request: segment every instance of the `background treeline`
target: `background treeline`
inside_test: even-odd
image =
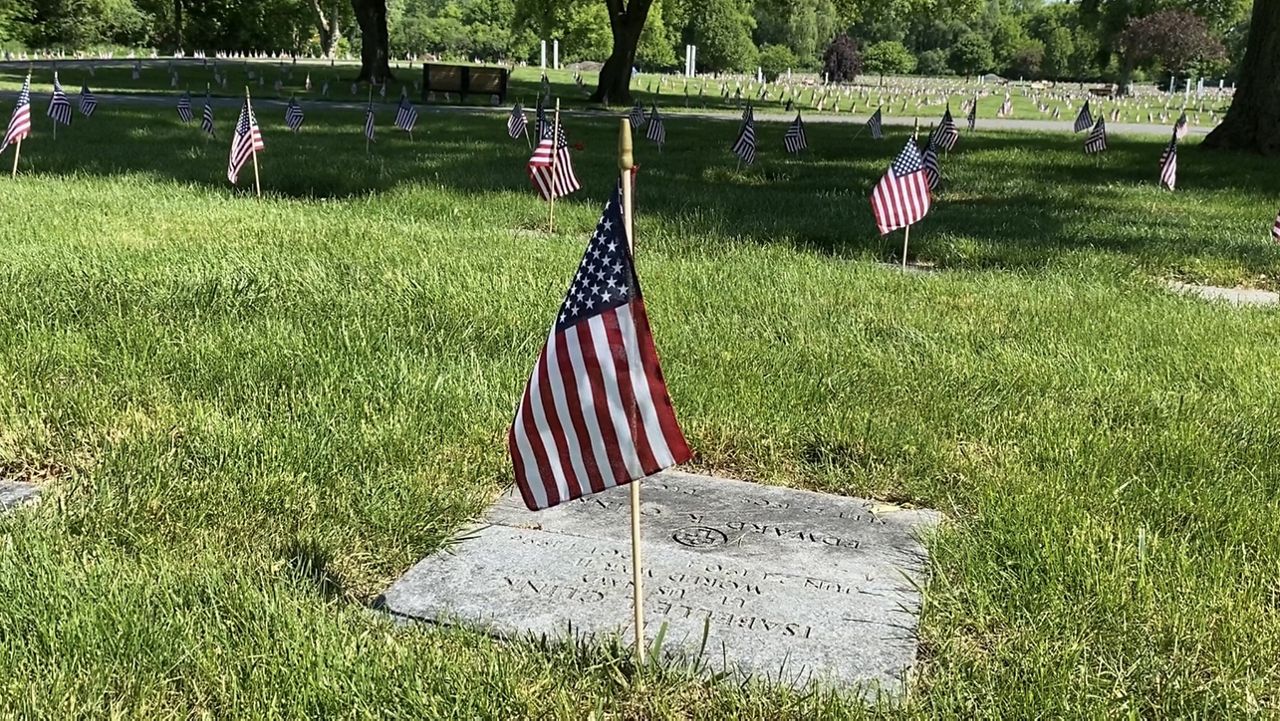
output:
[[[654,0],[637,55],[637,64],[646,71],[681,67],[685,43],[697,43],[701,71],[751,71],[762,65],[768,74],[819,69],[832,37],[847,32],[858,48],[863,73],[973,74],[993,72],[1012,77],[1096,80],[1160,78],[1170,74],[1232,74],[1232,63],[1242,57],[1250,7],[1248,0],[1083,0],[1077,3],[1007,0]],[[0,0],[0,43],[6,47],[87,50],[109,46],[292,52],[318,54],[358,51],[359,40],[349,0]],[[411,54],[487,60],[537,60],[538,38],[560,38],[563,62],[601,61],[610,53],[610,37],[604,0],[387,0],[391,50],[399,58]]]

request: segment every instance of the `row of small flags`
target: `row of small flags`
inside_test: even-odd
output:
[[[915,223],[927,213],[932,201],[928,193],[921,195],[914,177],[917,172],[926,190],[937,189],[941,176],[938,150],[950,152],[958,142],[959,132],[948,106],[939,125],[930,134],[922,150],[913,136],[874,191],[871,200],[881,234]],[[547,120],[541,94],[537,108],[538,143],[526,166],[535,188],[544,199],[558,198],[581,189],[573,170],[566,132]],[[263,150],[262,134],[246,100],[237,124],[227,178],[234,184],[248,155]],[[32,126],[30,114],[30,75],[25,79],[3,141],[0,152],[28,137]],[[1174,124],[1173,133],[1159,160],[1159,184],[1172,191],[1176,186],[1178,142],[1187,135],[1189,129],[1185,110]],[[1083,148],[1090,155],[1107,149],[1105,117],[1093,118],[1088,100],[1079,110],[1073,127],[1075,132],[1090,129]],[[744,164],[754,164],[757,149],[753,107],[748,103],[732,151]],[[648,116],[638,102],[627,116],[634,131],[648,125],[646,137],[660,146],[666,142],[665,125],[655,102]],[[55,72],[53,90],[47,115],[57,124],[71,125],[71,103]],[[795,155],[808,147],[803,119],[798,112],[783,136],[785,151]],[[419,116],[416,108],[402,92],[394,125],[411,134]],[[528,125],[522,105],[516,104],[508,118],[507,127],[510,138],[528,137]],[[285,125],[297,133],[306,118],[296,98],[291,98],[285,110]],[[85,84],[80,91],[79,108],[83,116],[91,118],[99,101]],[[178,99],[177,112],[183,123],[193,122],[191,95],[186,91]],[[201,120],[201,130],[214,137],[214,115],[207,92]],[[883,139],[882,118],[879,107],[865,124],[874,139]],[[365,113],[364,134],[369,141],[375,140],[374,106],[370,100]],[[976,123],[976,99],[968,105],[967,124],[972,131]],[[1280,243],[1280,214],[1272,228],[1272,236]]]

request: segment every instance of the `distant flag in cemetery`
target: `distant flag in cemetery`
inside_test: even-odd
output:
[[[644,110],[638,100],[628,115],[629,124],[633,130],[640,128],[645,124],[646,118]]]
[[[27,75],[18,97],[4,139],[4,143],[0,146],[0,150],[29,137],[31,128],[30,105],[30,74]]]
[[[978,100],[976,96],[973,100],[967,115],[967,120],[968,130],[971,131],[975,130],[977,115],[977,106]]]
[[[954,149],[959,137],[959,132],[948,106],[940,123],[931,134],[929,145],[936,149],[942,149],[949,152]]]
[[[183,123],[189,123],[193,120],[191,98],[189,92],[185,91],[179,98],[177,105],[177,112],[180,118]]]
[[[1175,124],[1174,133],[1177,139],[1185,138],[1189,131],[1188,121],[1185,111],[1183,111]]]
[[[285,111],[285,124],[293,132],[298,132],[304,121],[304,114],[302,109],[296,99],[291,97]]]
[[[690,459],[691,454],[677,420],[663,376],[630,251],[619,182],[608,201],[517,406],[507,440],[516,482],[527,508],[542,509],[629,483]]]
[[[784,136],[784,146],[787,152],[792,154],[796,154],[807,148],[807,140],[803,120],[798,112],[797,116],[789,126]]]
[[[878,107],[874,114],[868,119],[867,126],[873,139],[883,139],[882,126],[882,112]]]
[[[546,133],[540,140],[527,164],[527,170],[532,183],[544,200],[562,197],[580,189],[580,185],[573,169],[566,136],[563,126],[556,128],[547,125]]]
[[[921,156],[921,160],[930,191],[936,189],[940,182],[941,175],[939,158],[936,145],[933,140],[933,136],[931,135]]]
[[[548,77],[545,71],[541,73],[540,88],[540,94],[544,97],[549,97],[551,89]]]
[[[648,127],[646,131],[646,135],[647,139],[661,146],[665,145],[666,137],[664,121],[660,115],[655,103],[652,107],[650,114]]]
[[[507,127],[510,138],[515,139],[527,134],[527,121],[525,117],[522,105],[518,103],[513,107],[507,123]]]
[[[371,101],[367,106],[363,131],[367,141],[371,142],[375,141],[375,117]]]
[[[1280,242],[1280,212],[1278,212],[1276,219],[1273,225],[1271,233],[1272,237],[1276,242]]]
[[[92,116],[97,106],[97,101],[95,96],[90,90],[87,85],[83,85],[80,92],[79,99],[79,110],[86,118]]]
[[[551,131],[551,121],[547,118],[543,95],[539,95],[536,106],[536,129],[537,136],[541,139],[547,137]]]
[[[204,103],[201,122],[201,129],[211,137],[215,137],[214,116],[210,98],[207,91]]]
[[[259,126],[246,99],[239,117],[232,139],[227,177],[232,184],[236,184],[241,170],[251,157],[264,150],[264,142]]]
[[[743,162],[749,165],[754,163],[756,156],[756,144],[754,126],[754,115],[752,106],[748,105],[743,114],[743,119],[739,134],[730,150]]]
[[[1105,118],[1100,115],[1096,123],[1086,139],[1084,147],[1085,152],[1089,154],[1095,154],[1107,150],[1107,141],[1105,123]]]
[[[394,123],[396,127],[407,132],[412,133],[418,118],[418,112],[406,95],[402,94],[397,110],[396,117]]]
[[[1094,125],[1094,120],[1090,111],[1089,101],[1087,99],[1085,103],[1081,108],[1075,120],[1073,132],[1080,132]]]
[[[1176,185],[1177,163],[1177,147],[1178,137],[1175,131],[1161,156],[1160,165],[1160,185],[1170,190],[1174,190]]]
[[[69,99],[59,81],[56,71],[54,75],[53,90],[47,114],[51,118],[58,124],[67,125],[71,124],[72,111]]]
[[[874,189],[871,198],[871,204],[877,227],[882,235],[911,225],[923,218],[931,208],[931,195],[922,157],[915,138],[910,138]]]

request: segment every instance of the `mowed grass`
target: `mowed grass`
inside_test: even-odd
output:
[[[668,382],[699,468],[754,480],[940,508],[949,520],[928,542],[933,577],[925,595],[919,668],[906,697],[866,710],[854,695],[702,679],[681,669],[632,669],[619,650],[497,642],[471,630],[396,626],[367,606],[407,566],[450,543],[512,479],[502,442],[511,411],[615,174],[616,122],[575,119],[568,129],[584,191],[557,206],[555,235],[523,175],[526,147],[505,137],[503,116],[426,116],[413,142],[386,129],[366,156],[357,113],[313,113],[298,137],[264,115],[263,201],[225,184],[226,133],[215,144],[156,109],[106,108],[51,140],[43,116],[14,182],[0,181],[0,374],[0,467],[4,476],[41,479],[43,503],[0,518],[0,708],[13,717],[637,718],[993,717],[1263,715],[1280,709],[1280,321],[1275,310],[1227,308],[1167,294],[1162,278],[1272,287],[1280,252],[1266,240],[1280,185],[1266,160],[1183,149],[1179,192],[1154,187],[1160,139],[1116,137],[1104,159],[1083,158],[1076,135],[979,134],[962,138],[933,213],[914,230],[910,256],[946,272],[902,274],[879,264],[896,259],[902,236],[876,237],[865,196],[906,136],[851,140],[853,128],[810,126],[811,153],[792,161],[781,154],[782,125],[761,125],[762,162],[739,173],[727,151],[736,124],[671,119],[663,154],[638,140],[637,259]]]
[[[1024,88],[991,83],[978,84],[966,79],[860,76],[853,86],[817,87],[814,75],[796,76],[788,91],[779,89],[789,82],[770,83],[766,97],[752,78],[700,76],[689,80],[670,74],[640,73],[632,81],[633,98],[647,107],[656,104],[667,114],[713,110],[739,110],[747,101],[766,112],[784,111],[788,100],[808,116],[850,116],[864,120],[880,106],[886,116],[922,117],[926,126],[950,104],[958,122],[962,122],[962,104],[978,95],[978,118],[996,119],[1007,90],[1011,95],[1010,119],[1050,121],[1069,128],[1080,106],[1084,86],[1070,83],[1024,95]],[[294,96],[304,103],[329,101],[395,103],[403,90],[416,102],[427,100],[434,105],[490,106],[491,95],[480,93],[461,98],[457,93],[423,96],[422,62],[395,61],[386,95],[364,83],[352,83],[360,67],[353,62],[254,60],[177,60],[145,59],[138,79],[132,77],[133,60],[65,61],[57,66],[64,89],[74,95],[84,83],[105,100],[112,94],[179,96],[184,90],[198,97],[207,90],[213,97],[241,97],[247,87],[255,98],[286,100]],[[1091,99],[1094,116],[1120,108],[1119,122],[1171,124],[1185,107],[1191,124],[1210,126],[1226,112],[1230,98],[1218,98],[1212,88],[1201,98],[1146,94],[1115,103],[1102,97]],[[587,99],[597,82],[597,70],[581,72],[583,87],[575,83],[576,70],[546,70],[551,93],[567,108],[599,107]],[[30,69],[34,97],[46,99],[51,91],[55,68],[52,62],[31,63],[0,63],[0,89],[17,92]],[[542,69],[520,66],[512,67],[506,105],[520,102],[532,108],[541,90]],[[1066,94],[1076,99],[1069,105]],[[171,84],[176,73],[179,85]]]

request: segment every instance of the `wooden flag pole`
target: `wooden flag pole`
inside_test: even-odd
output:
[[[254,171],[256,196],[261,199],[261,193],[259,169],[256,157],[256,144],[253,139],[252,134],[252,126],[254,122],[251,104],[249,87],[246,85],[246,107],[250,120],[250,136],[249,140],[251,149],[251,155]]]
[[[635,638],[634,650],[637,664],[643,666],[645,659],[645,641],[644,632],[642,562],[640,543],[640,483],[638,479],[629,484],[633,591],[633,611]],[[629,248],[634,263],[633,189],[632,174],[634,165],[632,138],[629,120],[623,117],[620,121],[619,148],[619,169],[621,188],[623,222]]]
[[[907,267],[907,256],[910,231],[910,224],[905,228],[903,249],[902,254],[901,269],[905,274]]]
[[[366,137],[366,154],[368,155],[370,151],[370,140],[367,126],[368,122],[368,114],[371,110],[372,92],[372,83],[369,84],[368,103],[366,109],[366,116],[365,121],[366,125],[364,133]]]
[[[11,177],[16,180],[16,174],[18,167],[22,141],[21,137],[16,141],[15,152]]]
[[[559,120],[560,112],[560,100],[557,98],[554,114],[552,140],[551,168],[551,179],[549,210],[549,234],[554,234],[555,183],[555,167],[558,156],[559,149],[558,145],[560,128]]]

